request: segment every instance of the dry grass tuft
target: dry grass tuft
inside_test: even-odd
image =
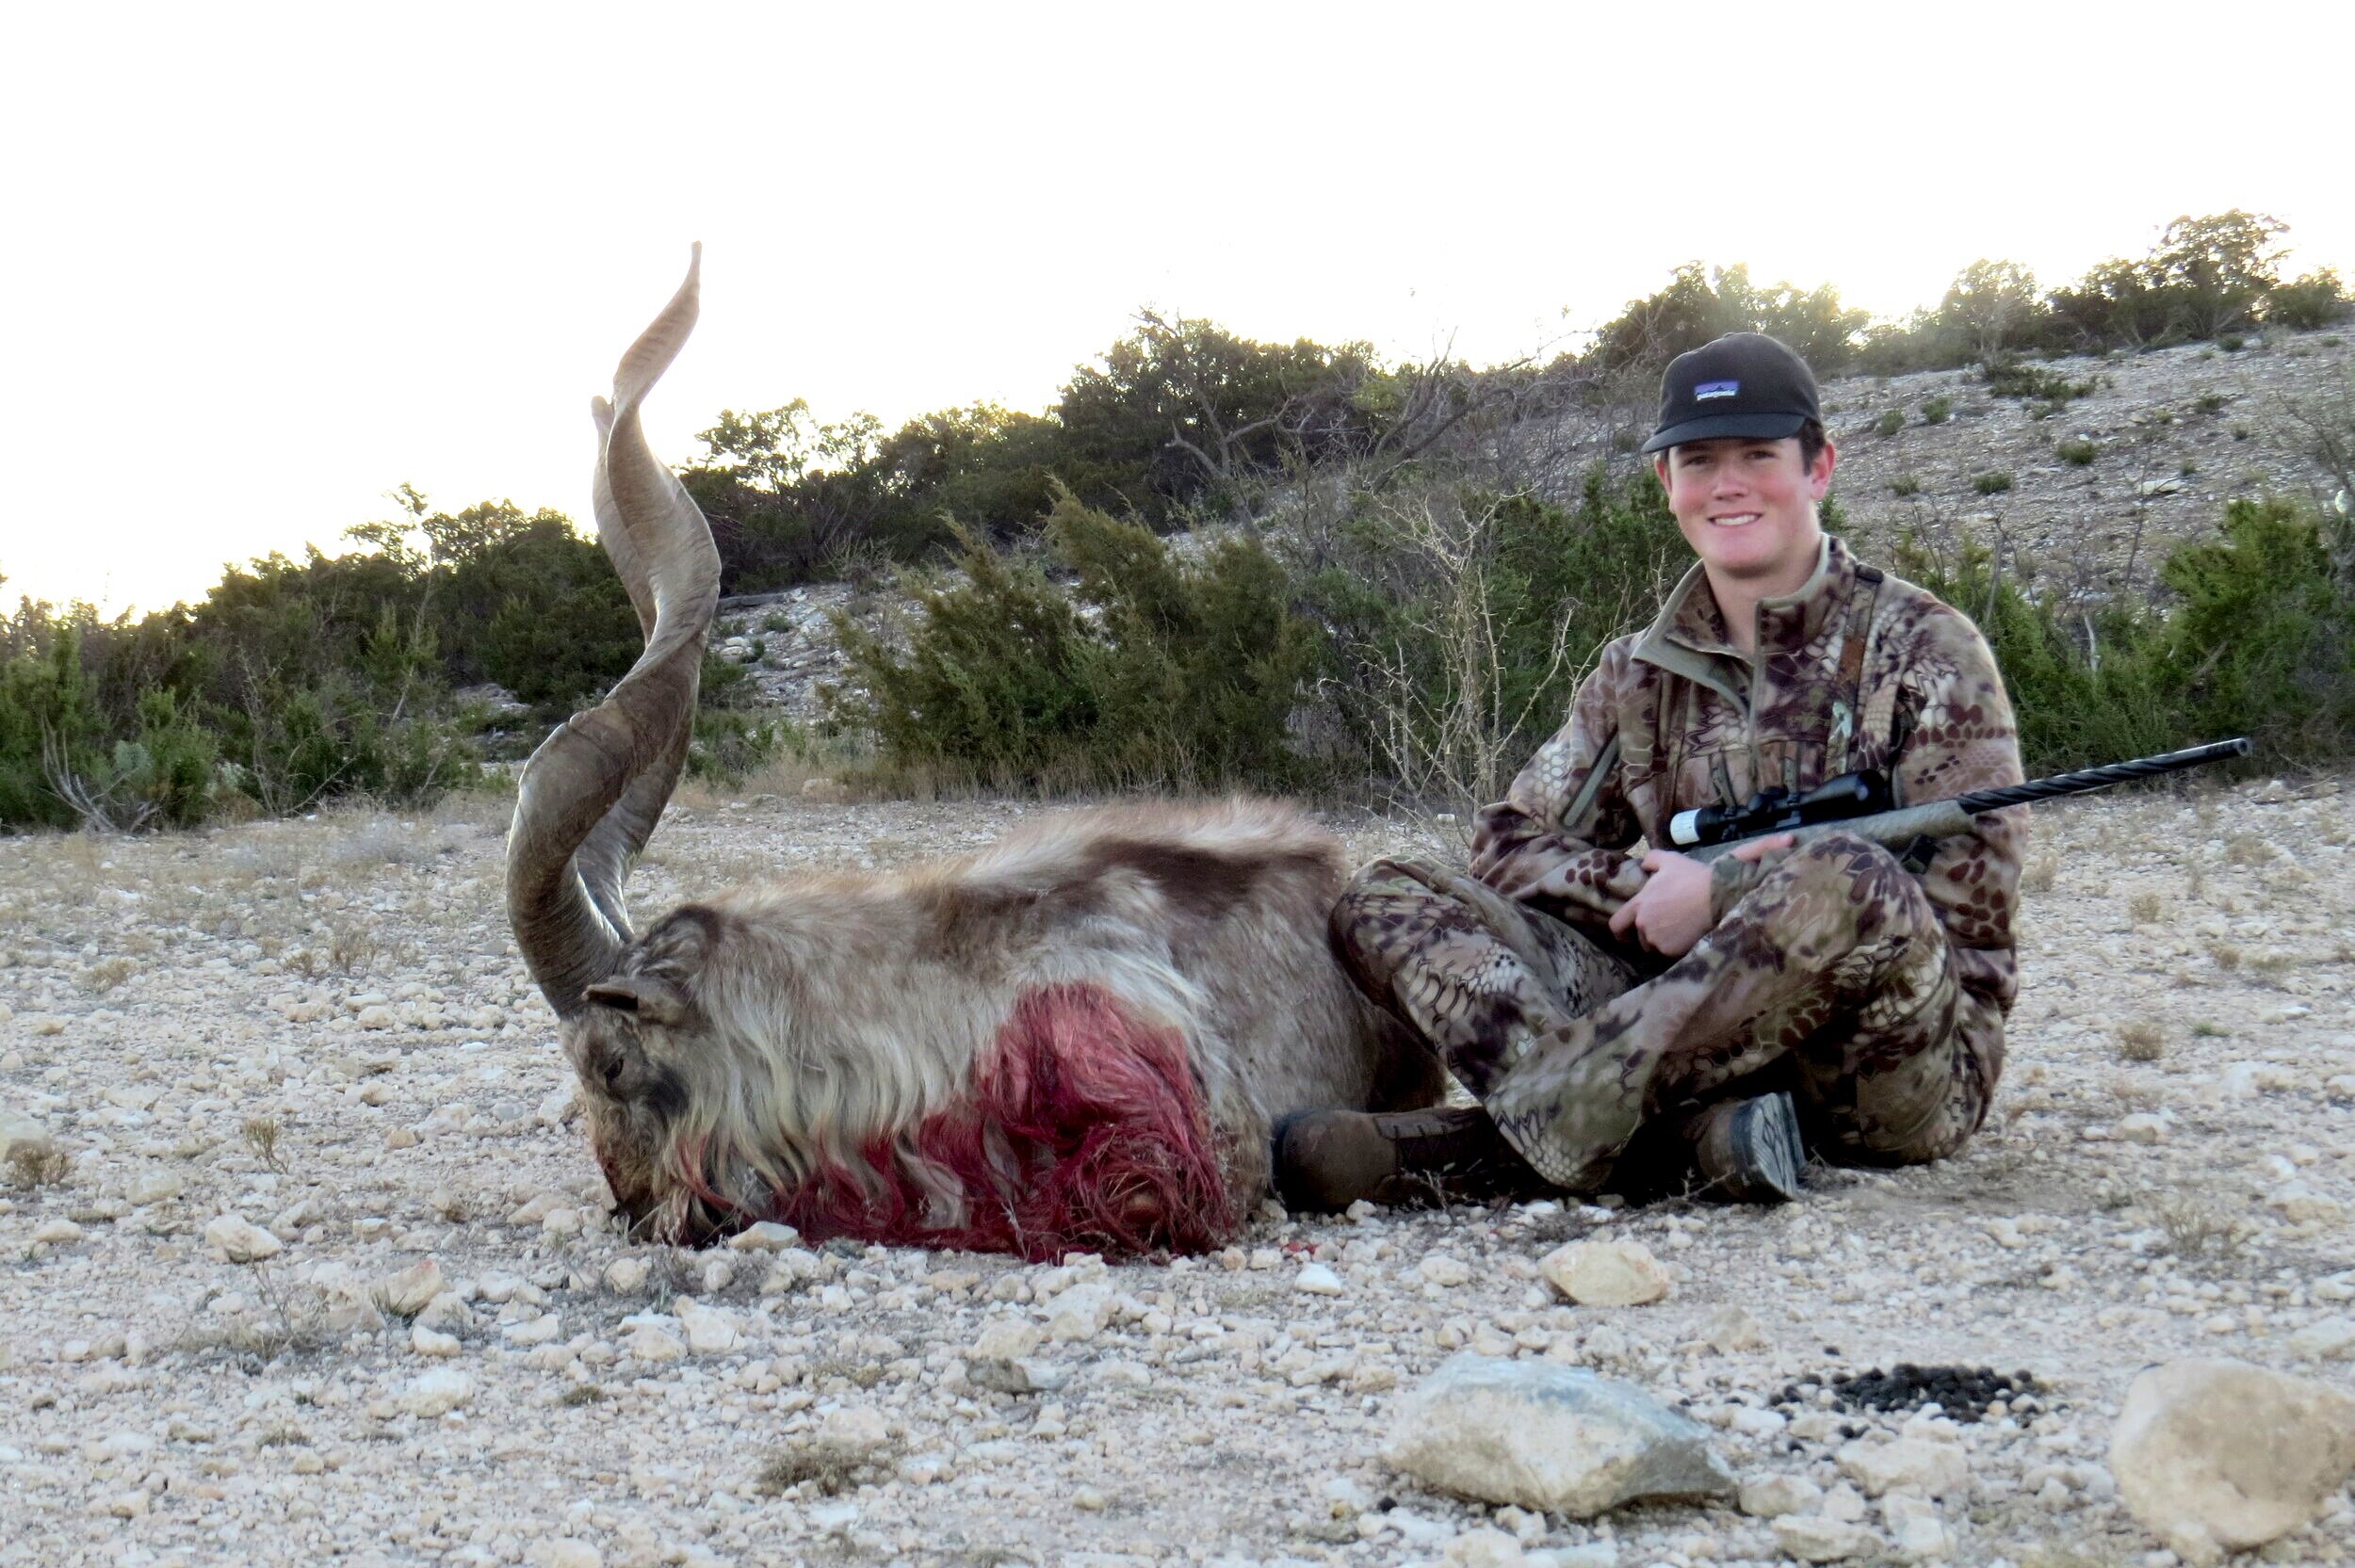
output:
[[[2228,864],[2239,867],[2264,866],[2275,858],[2277,851],[2265,838],[2252,832],[2241,832],[2228,835],[2225,842],[2225,857]]]
[[[834,1495],[877,1477],[897,1450],[897,1442],[887,1442],[879,1448],[844,1449],[813,1438],[805,1438],[771,1453],[760,1465],[755,1483],[764,1494],[774,1496],[804,1488],[824,1495]]]
[[[337,971],[347,976],[366,971],[383,950],[373,927],[353,923],[336,922],[332,926],[328,961]]]
[[[2050,892],[2055,884],[2059,865],[2058,855],[2047,851],[2038,855],[2022,871],[2020,885],[2022,892],[2041,895]]]
[[[2218,967],[2229,971],[2238,968],[2243,957],[2242,950],[2236,946],[2227,942],[2212,941],[2209,946],[2210,955]]]
[[[2248,968],[2250,973],[2267,980],[2277,980],[2298,963],[2298,956],[2292,952],[2277,949],[2268,949],[2248,960]]]
[[[136,970],[129,959],[118,956],[99,961],[82,971],[76,978],[76,983],[83,991],[95,994],[105,994],[121,986]]]
[[[73,1163],[71,1156],[63,1149],[19,1147],[10,1151],[8,1161],[12,1186],[32,1189],[63,1185],[71,1175]]]
[[[2147,1020],[2135,1020],[2117,1026],[2114,1031],[2120,1058],[2130,1062],[2155,1062],[2163,1057],[2165,1043],[2164,1031],[2157,1023]]]
[[[2236,1220],[2228,1212],[2191,1194],[2179,1192],[2160,1200],[2151,1211],[2163,1235],[2165,1250],[2184,1259],[2213,1255],[2220,1259],[2232,1256],[2238,1249],[2243,1237]]]
[[[282,1125],[276,1118],[265,1116],[247,1117],[241,1126],[247,1144],[267,1168],[275,1173],[284,1174],[289,1170],[281,1149]]]
[[[2160,919],[2164,912],[2164,901],[2157,893],[2145,891],[2131,895],[2124,902],[2129,921],[2136,926],[2153,924]]]

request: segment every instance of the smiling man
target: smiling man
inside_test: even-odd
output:
[[[1836,463],[1808,365],[1774,338],[1740,332],[1678,357],[1665,373],[1659,426],[1646,446],[1696,561],[1648,628],[1606,645],[1563,727],[1477,822],[1470,877],[1421,861],[1379,861],[1360,873],[1332,915],[1336,942],[1364,992],[1431,1043],[1480,1105],[1410,1113],[1307,1112],[1279,1128],[1275,1154],[1279,1190],[1295,1208],[1536,1189],[1663,1191],[1697,1184],[1719,1196],[1769,1203],[1794,1198],[1809,1154],[1840,1163],[1902,1165],[1957,1150],[1983,1120],[2002,1065],[2004,1020],[2017,991],[2012,923],[2023,832],[2021,810],[1976,817],[1973,832],[1916,845],[1902,858],[1851,834],[1756,841],[1708,865],[1660,849],[1678,812],[1742,802],[1761,787],[1807,790],[1851,769],[1885,771],[1902,804],[2021,781],[2012,713],[1990,652],[1972,622],[1922,589],[1860,562],[1819,522]]]

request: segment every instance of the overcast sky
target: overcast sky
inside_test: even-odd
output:
[[[2194,15],[2139,6],[1505,7],[1214,5],[495,6],[14,7],[0,15],[0,284],[12,315],[0,391],[10,481],[0,493],[0,592],[151,607],[202,595],[227,561],[337,540],[405,479],[448,509],[491,497],[587,516],[588,397],[706,242],[703,324],[647,415],[658,452],[684,461],[717,411],[808,398],[821,418],[866,408],[886,420],[984,397],[1033,411],[1148,302],[1264,338],[1370,339],[1388,353],[1494,362],[1557,348],[1693,259],[1748,263],[1759,281],[1835,282],[1849,300],[1892,315],[1928,301],[1974,256],[2019,258],[2054,284],[2108,254],[2140,254],[2169,218],[2247,206],[2290,222],[2293,270],[2326,262],[2355,277],[2344,79],[2355,29],[2337,8],[2248,5]]]

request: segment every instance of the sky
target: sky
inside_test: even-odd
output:
[[[1891,315],[1932,302],[1974,257],[2015,258],[2055,285],[2108,255],[2141,255],[2170,218],[2246,207],[2289,222],[2290,271],[2329,263],[2355,280],[2344,100],[2355,12],[2254,3],[2195,18],[2144,6],[1797,7],[1252,5],[497,5],[6,7],[0,17],[0,294],[9,316],[0,401],[10,480],[0,492],[0,594],[149,609],[201,597],[227,563],[317,542],[395,511],[383,493],[409,481],[446,509],[497,497],[588,518],[589,398],[705,242],[705,301],[697,335],[646,410],[656,451],[681,462],[718,412],[807,398],[820,419],[866,409],[886,421],[985,398],[1033,412],[1149,305],[1264,339],[1369,340],[1388,355],[1497,363],[1566,348],[1689,260],[1747,264],[1758,282],[1834,283],[1847,300]]]

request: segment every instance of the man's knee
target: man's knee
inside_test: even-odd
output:
[[[1362,867],[1352,876],[1328,914],[1328,927],[1335,948],[1363,983],[1384,978],[1429,920],[1428,905],[1439,899],[1405,863],[1381,858]]]

